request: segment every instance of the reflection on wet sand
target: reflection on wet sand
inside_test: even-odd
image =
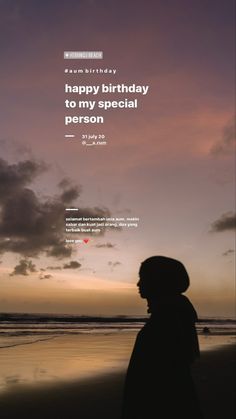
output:
[[[98,334],[83,334],[68,336],[61,336],[24,345],[24,344],[7,348],[2,348],[0,351],[1,369],[0,374],[0,391],[5,392],[25,384],[35,384],[76,380],[94,376],[106,372],[114,372],[127,367],[129,357],[137,332],[135,331]],[[201,351],[209,350],[233,343],[235,337],[229,336],[201,335],[200,338]]]

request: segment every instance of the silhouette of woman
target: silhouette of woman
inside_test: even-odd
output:
[[[161,256],[154,256],[145,260],[141,265],[139,273],[140,279],[137,284],[141,297],[147,299],[148,305],[148,311],[151,315],[148,321],[138,334],[136,340],[127,371],[124,395],[122,419],[173,419],[177,418],[184,419],[200,419],[202,416],[196,395],[190,369],[191,364],[199,355],[199,348],[195,325],[197,318],[196,311],[186,296],[182,295],[189,286],[189,278],[185,268],[181,262],[173,259]]]

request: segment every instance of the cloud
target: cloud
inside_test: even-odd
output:
[[[19,264],[15,266],[13,272],[9,275],[12,276],[19,275],[28,276],[29,274],[30,273],[37,272],[35,264],[32,263],[32,261],[25,259],[21,259],[19,262]]]
[[[220,218],[213,222],[211,226],[211,232],[221,232],[229,230],[235,230],[236,224],[236,213],[231,212],[227,212],[227,213],[222,214]]]
[[[0,158],[0,198],[1,202],[6,200],[15,193],[16,193],[21,189],[32,182],[36,176],[45,171],[47,167],[44,163],[28,160],[14,164],[10,165],[4,160]]]
[[[68,263],[63,265],[63,269],[76,269],[81,267],[81,264],[79,262],[75,261],[71,261]]]
[[[109,242],[105,243],[99,243],[94,246],[94,247],[99,248],[114,248],[116,245]]]
[[[70,261],[70,262],[65,264],[62,266],[49,266],[46,268],[50,270],[54,270],[71,269],[76,269],[81,267],[82,266],[79,262],[75,261]]]
[[[223,130],[223,134],[221,140],[214,144],[209,153],[215,156],[223,155],[227,155],[235,152],[235,123],[233,118],[225,127]]]
[[[223,253],[221,254],[224,256],[228,256],[234,253],[235,251],[233,249],[229,249]]]
[[[74,205],[76,200],[80,197],[81,187],[73,184],[70,180],[64,179],[58,184],[59,193],[49,198],[44,199],[36,193],[34,189],[31,185],[35,178],[49,168],[43,163],[32,160],[28,160],[9,165],[6,160],[0,159],[0,253],[10,252],[17,253],[24,257],[36,257],[42,253],[60,259],[71,256],[73,248],[65,243],[65,205]],[[78,209],[80,217],[110,217],[111,214],[107,207],[86,207]],[[105,232],[105,226],[101,231],[102,236]]]
[[[43,274],[45,275],[41,274],[40,273],[39,279],[41,280],[45,279],[49,279],[53,277],[51,274]]]
[[[122,262],[116,261],[114,262],[110,261],[109,260],[108,265],[112,268],[116,267],[122,264],[120,263]]]
[[[65,178],[61,180],[58,185],[59,188],[62,189],[62,192],[60,197],[62,202],[66,204],[69,204],[76,199],[77,199],[80,194],[82,189],[80,185],[73,185],[70,179],[66,178]]]

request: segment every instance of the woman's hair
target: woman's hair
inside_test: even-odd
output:
[[[141,265],[139,273],[141,282],[143,287],[145,287],[145,294],[151,297],[162,295],[173,295],[180,294],[184,292],[188,289],[190,283],[188,274],[184,266],[180,261],[170,258],[162,256],[154,256],[145,260]]]

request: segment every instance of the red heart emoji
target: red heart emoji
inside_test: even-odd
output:
[[[89,241],[89,239],[83,239],[83,241],[86,245]]]

